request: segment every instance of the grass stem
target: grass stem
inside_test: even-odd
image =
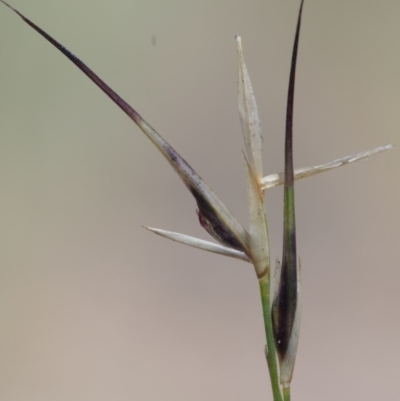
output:
[[[267,348],[266,356],[268,364],[269,371],[272,389],[274,401],[283,401],[280,385],[279,376],[279,370],[277,360],[276,348],[275,343],[272,324],[272,320],[270,298],[271,293],[270,290],[270,273],[263,277],[259,282],[264,322],[266,338]]]

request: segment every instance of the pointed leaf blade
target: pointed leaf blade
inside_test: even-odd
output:
[[[244,253],[228,247],[217,244],[187,235],[161,229],[148,227],[143,227],[156,234],[171,240],[196,248],[210,252],[242,260],[248,262],[250,262],[248,258]]]
[[[394,145],[388,144],[390,145],[381,146],[368,151],[358,153],[358,154],[348,156],[331,161],[331,162],[320,165],[304,168],[294,169],[294,179],[296,180],[308,177],[322,173],[333,169],[339,167],[344,166],[353,162],[360,161],[367,159],[373,156],[388,150],[393,149]],[[279,173],[277,174],[273,174],[266,176],[262,179],[262,188],[263,190],[275,187],[284,184],[284,173]]]
[[[261,130],[256,101],[250,79],[244,59],[241,38],[237,35],[238,71],[238,107],[239,113],[245,145],[245,152],[244,157],[246,166],[248,195],[249,219],[250,249],[252,263],[254,264],[257,276],[260,279],[268,274],[270,266],[269,257],[269,249],[267,221],[264,206],[264,199],[263,192],[261,188],[261,179],[263,174],[262,157],[262,139]]]
[[[294,182],[293,153],[293,120],[294,98],[296,66],[303,5],[303,0],[302,1],[300,7],[293,49],[288,93],[286,123],[285,146],[284,198],[284,224],[283,251],[280,280],[278,294],[273,304],[273,320],[276,345],[281,367],[281,372],[280,381],[283,387],[289,387],[294,367],[295,358],[297,350],[298,336],[296,316],[299,309],[298,294],[298,287],[295,215]],[[282,367],[285,366],[286,373],[282,376]],[[297,337],[293,341],[293,336]]]
[[[155,129],[148,124],[139,114],[82,61],[52,37],[13,7],[3,0],[0,1],[21,17],[24,21],[61,52],[72,62],[128,115],[138,126],[143,132],[153,143],[163,155],[178,174],[186,186],[195,198],[200,212],[204,218],[212,225],[216,234],[216,239],[231,247],[249,254],[249,236],[247,232],[233,216],[202,179],[182,157],[157,133]]]

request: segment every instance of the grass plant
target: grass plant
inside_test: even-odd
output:
[[[371,156],[392,148],[392,144],[354,155],[344,157],[322,165],[298,169],[293,167],[293,119],[295,84],[297,55],[299,47],[301,20],[304,0],[300,5],[292,56],[287,102],[285,142],[285,170],[281,173],[264,176],[263,168],[262,149],[263,141],[255,96],[244,59],[241,38],[236,36],[238,57],[238,108],[244,139],[243,163],[246,171],[248,200],[249,224],[248,230],[243,227],[201,177],[150,124],[145,121],[138,112],[127,103],[82,61],[29,19],[3,0],[0,1],[19,15],[22,19],[70,60],[112,100],[132,120],[157,148],[175,171],[196,201],[199,221],[204,228],[218,243],[207,241],[181,234],[156,228],[145,227],[151,231],[166,238],[207,251],[242,260],[253,265],[259,284],[266,338],[265,354],[269,371],[274,401],[290,401],[290,387],[294,370],[300,327],[301,302],[300,297],[300,264],[298,260],[296,244],[295,197],[294,185],[295,180],[321,173]],[[284,233],[283,237],[282,260],[271,266],[267,219],[264,202],[266,189],[283,184],[284,195],[283,216]]]

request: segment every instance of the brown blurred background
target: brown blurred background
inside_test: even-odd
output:
[[[141,400],[272,400],[263,348],[265,344],[257,281],[250,265],[172,243],[143,230],[142,224],[209,238],[196,221],[195,203],[171,168],[143,135],[82,73],[3,5],[0,11],[0,401]],[[283,138],[289,65],[299,1],[288,0],[204,1],[182,0],[79,0],[12,0],[12,4],[78,55],[135,108],[192,164],[244,224],[247,218],[246,187],[241,153],[242,141],[236,105],[236,50],[234,36],[240,34],[257,99],[264,132],[266,174],[283,170]],[[399,148],[372,159],[299,182],[296,188],[298,247],[302,262],[303,313],[301,337],[293,385],[293,400],[356,400],[399,399],[397,384],[400,376],[399,251]],[[389,143],[398,144],[400,91],[400,2],[391,0],[306,1],[300,42],[295,103],[295,165],[302,168]],[[267,192],[272,258],[281,254],[282,220],[282,188]]]

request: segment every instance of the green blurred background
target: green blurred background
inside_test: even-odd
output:
[[[132,122],[75,67],[4,6],[0,6],[0,401],[141,400],[272,400],[264,353],[264,336],[257,282],[251,265],[185,247],[153,235],[140,226],[148,225],[208,238],[197,222],[195,203],[171,168]],[[289,64],[299,2],[291,0],[204,1],[182,0],[93,1],[13,0],[12,4],[78,55],[152,124],[185,157],[243,223],[247,221],[246,188],[241,150],[242,141],[236,103],[236,34],[241,34],[246,60],[257,98],[264,134],[266,174],[283,170],[283,139]],[[293,400],[358,400],[397,399],[400,370],[399,257],[399,152],[398,148],[373,159],[299,182],[296,187],[298,247],[302,263],[303,311],[301,337],[293,385]],[[295,165],[302,168],[399,140],[400,2],[391,0],[306,1],[300,42],[295,103]],[[266,193],[273,259],[281,254],[282,230],[282,188]]]

